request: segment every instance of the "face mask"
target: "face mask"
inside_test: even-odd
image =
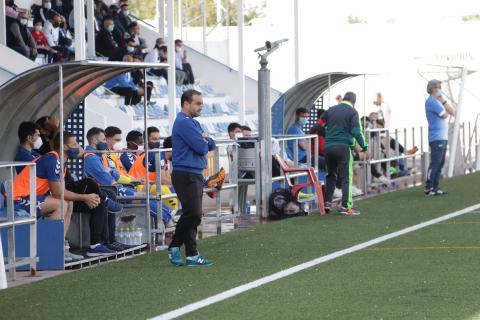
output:
[[[41,137],[37,137],[39,138],[34,142],[33,147],[33,148],[38,150],[43,145],[43,141],[42,141]]]
[[[111,32],[114,30],[114,25],[109,25],[107,28],[108,31]]]
[[[241,133],[236,133],[235,135],[235,139],[242,138],[243,136],[243,134]]]
[[[54,28],[58,28],[60,25],[60,23],[58,22],[53,22],[52,24]]]
[[[436,93],[437,98],[438,97],[441,97],[443,94],[444,93],[440,90],[439,89]]]
[[[65,24],[66,23],[62,22],[59,24],[59,27],[64,28]]]
[[[37,31],[41,31],[42,30],[42,26],[40,25],[35,25],[35,30]]]
[[[133,53],[135,49],[134,47],[129,46],[128,45],[127,50],[129,53]]]
[[[123,144],[122,142],[118,142],[114,144],[113,149],[113,150],[118,151],[122,150],[123,148]]]
[[[27,26],[28,20],[28,19],[20,19],[20,23],[25,26],[26,24]]]
[[[123,13],[126,17],[127,16],[130,14],[130,11],[126,10],[128,11],[123,11]]]
[[[106,142],[98,142],[97,145],[97,150],[101,151],[106,150],[107,150],[108,146]]]
[[[305,126],[306,125],[308,120],[306,120],[308,119],[303,117],[299,119],[299,123],[301,126]]]
[[[74,147],[76,148],[70,148],[66,151],[67,153],[68,158],[73,159],[78,157],[80,153],[80,148],[78,147]]]
[[[50,10],[52,5],[51,4],[50,2],[47,2],[43,4],[43,7],[48,10]]]
[[[144,145],[139,145],[137,148],[138,152],[144,152],[145,150]]]
[[[160,142],[149,142],[148,145],[150,149],[156,149],[160,148]]]

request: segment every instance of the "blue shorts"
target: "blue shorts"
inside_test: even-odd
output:
[[[31,197],[27,196],[26,197],[22,197],[18,200],[14,200],[14,210],[16,211],[23,210],[29,213],[30,213],[30,198]],[[45,202],[46,196],[37,196],[36,206],[37,216],[40,216],[41,212],[41,204]]]

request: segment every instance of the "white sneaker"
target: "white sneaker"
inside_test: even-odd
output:
[[[352,195],[354,196],[358,196],[363,195],[363,191],[355,186],[352,186]]]
[[[383,175],[377,178],[374,179],[378,181],[379,181],[384,184],[387,185],[391,184],[390,183],[389,179],[388,179],[384,176]]]

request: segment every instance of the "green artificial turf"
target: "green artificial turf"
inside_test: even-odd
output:
[[[363,215],[356,217],[344,217],[333,214],[323,217],[316,215],[285,220],[202,240],[198,243],[202,255],[215,260],[215,266],[203,268],[174,268],[168,264],[166,253],[155,253],[129,260],[75,272],[23,286],[0,291],[0,319],[143,319],[163,313],[245,283],[312,259],[477,203],[479,199],[477,188],[480,182],[479,173],[447,180],[443,184],[450,193],[447,197],[426,198],[419,188],[409,189],[358,202]],[[393,290],[400,284],[421,275],[428,266],[436,267],[435,261],[441,260],[436,251],[425,253],[414,251],[420,257],[432,257],[428,265],[419,260],[402,258],[402,252],[392,251],[378,252],[365,250],[325,264],[244,294],[197,312],[199,318],[211,318],[213,313],[217,319],[244,318],[265,318],[271,310],[276,310],[276,318],[292,318],[291,308],[296,310],[298,317],[310,315],[318,319],[330,317],[336,319],[335,310],[354,310],[344,306],[365,294],[364,301],[373,301],[379,298],[379,307],[390,312],[385,314],[385,318],[394,318],[400,308],[394,306],[403,302],[392,299],[390,308],[384,304],[389,294],[379,290],[370,300],[365,290],[381,282],[379,275],[389,267],[388,261],[411,262],[402,272],[391,277],[399,280],[389,289]],[[303,283],[310,289],[317,288],[312,297],[304,296],[299,300],[329,307],[304,309],[308,304],[290,304],[291,294],[305,291]],[[380,318],[379,313],[369,313],[365,307],[357,313],[347,313],[338,315],[353,318]],[[470,261],[474,256],[461,250],[459,259],[446,260],[446,268],[456,261]],[[262,292],[260,300],[247,302],[241,299]],[[449,230],[446,225],[440,225],[438,230]],[[350,273],[356,276],[362,286],[351,277]],[[369,261],[378,261],[373,266],[365,263]],[[235,301],[243,308],[237,310]],[[317,279],[324,282],[315,286]],[[279,290],[266,290],[278,286]],[[475,281],[467,281],[472,287]],[[408,238],[404,235],[398,241]]]

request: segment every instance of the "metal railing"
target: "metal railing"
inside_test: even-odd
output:
[[[36,223],[37,219],[36,205],[37,201],[36,188],[36,164],[28,162],[0,162],[0,170],[4,170],[8,171],[8,177],[5,183],[5,191],[7,215],[6,219],[0,218],[0,229],[7,228],[7,240],[8,252],[7,263],[4,268],[8,269],[11,280],[16,280],[16,268],[19,267],[29,265],[31,273],[35,273],[37,260],[37,227]],[[14,169],[21,166],[25,166],[30,168],[30,193],[29,197],[30,205],[30,211],[28,217],[15,217],[13,181],[15,176]],[[16,236],[16,227],[23,225],[29,225],[29,257],[16,257],[16,246],[15,242]],[[4,259],[2,254],[1,260]],[[3,267],[3,261],[1,261]]]

